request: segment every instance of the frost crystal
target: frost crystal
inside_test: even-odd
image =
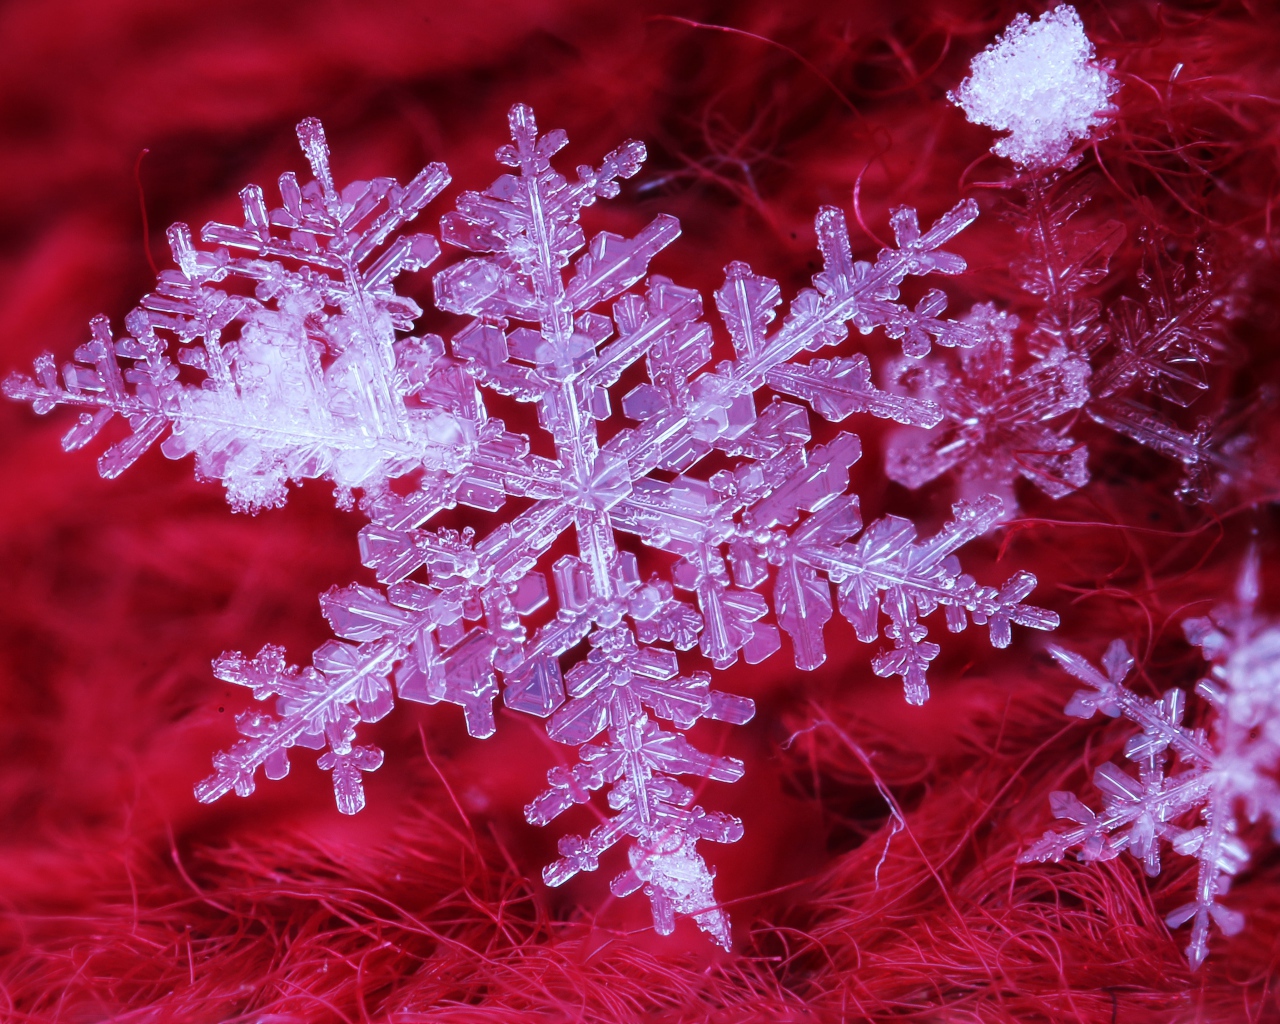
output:
[[[1231,878],[1249,861],[1249,851],[1237,836],[1239,811],[1251,822],[1266,816],[1280,841],[1280,789],[1275,774],[1280,765],[1280,625],[1257,614],[1254,607],[1258,593],[1257,559],[1252,555],[1240,580],[1235,603],[1215,610],[1211,617],[1184,622],[1186,638],[1200,648],[1211,666],[1209,676],[1198,683],[1195,691],[1211,705],[1215,714],[1210,732],[1182,725],[1187,695],[1180,689],[1169,689],[1160,701],[1138,696],[1122,685],[1135,664],[1123,642],[1114,640],[1104,656],[1102,673],[1077,654],[1053,646],[1050,651],[1064,668],[1091,688],[1075,693],[1065,712],[1086,719],[1096,712],[1133,721],[1143,729],[1126,743],[1125,755],[1139,766],[1136,778],[1111,763],[1097,768],[1093,779],[1103,798],[1103,811],[1095,813],[1071,793],[1057,792],[1050,797],[1054,815],[1077,823],[1064,832],[1051,831],[1022,855],[1021,861],[1059,860],[1073,848],[1081,861],[1108,861],[1128,849],[1153,877],[1161,872],[1160,842],[1164,840],[1179,854],[1195,857],[1200,863],[1194,899],[1166,916],[1170,928],[1193,922],[1187,955],[1193,969],[1206,957],[1210,921],[1229,936],[1243,928],[1244,915],[1217,902],[1228,892]],[[1176,758],[1181,770],[1169,772],[1170,753]],[[1198,810],[1199,825],[1184,820]]]
[[[1009,133],[992,147],[993,152],[1025,167],[1040,168],[1065,164],[1074,142],[1088,138],[1092,130],[1108,123],[1110,98],[1119,87],[1110,74],[1114,62],[1095,60],[1094,48],[1074,7],[1062,4],[1032,23],[1026,14],[1018,14],[998,40],[972,59],[970,74],[948,98],[963,109],[969,121]]]
[[[915,382],[942,409],[942,427],[928,435],[903,433],[892,441],[885,460],[888,477],[913,489],[955,468],[964,494],[992,491],[1001,496],[1006,512],[1017,508],[1010,483],[1020,475],[1057,498],[1088,482],[1085,448],[1053,425],[1055,421],[1080,408],[1089,400],[1089,366],[1084,360],[1059,350],[1019,368],[1013,334],[1017,320],[989,305],[975,307],[966,320],[985,329],[983,339],[977,346],[959,351],[956,370],[939,361],[916,367],[904,365],[903,383]]]
[[[978,343],[982,325],[939,318],[946,300],[934,289],[912,309],[896,301],[905,278],[965,269],[943,246],[977,215],[965,201],[922,232],[912,209],[892,214],[896,244],[871,263],[854,261],[842,212],[824,207],[815,223],[825,266],[776,326],[779,285],[734,262],[714,300],[736,355],[708,369],[713,339],[697,293],[647,271],[650,260],[680,233],[675,219],[660,215],[633,237],[582,233],[580,213],[637,172],[646,153],[633,141],[567,179],[551,167],[565,134],[539,135],[530,109],[516,105],[498,161],[511,168],[483,192],[465,192],[442,222],[443,239],[469,255],[434,275],[435,304],[461,321],[449,340],[410,332],[421,310],[392,289],[397,275],[429,265],[440,251],[433,236],[399,232],[449,180],[444,167],[431,166],[404,188],[387,178],[335,188],[319,123],[304,121],[298,132],[316,181],[280,178],[282,207],[268,211],[260,188],[243,190],[244,226],[208,225],[199,251],[182,225],[169,233],[176,261],[114,339],[103,319],[60,376],[46,355],[33,378],[11,377],[5,389],[43,412],[63,403],[85,411],[63,444],[79,448],[116,414],[134,433],[103,456],[101,472],[112,477],[168,431],[167,456],[195,453],[200,474],[222,479],[234,507],[255,510],[283,501],[288,481],[326,477],[345,502],[361,490],[361,553],[386,590],[358,585],[325,593],[321,605],[337,636],[298,669],[276,647],[218,658],[215,675],[274,702],[274,713],[247,711],[236,720],[243,739],[214,759],[214,773],[196,788],[201,801],[252,792],[259,767],[273,780],[288,773],[290,747],[318,749],[344,814],[364,806],[362,775],[381,766],[382,752],[355,743],[357,723],[380,720],[399,699],[458,704],[474,737],[495,732],[494,702],[547,719],[551,738],[579,748],[579,763],[550,771],[547,789],[525,809],[529,822],[545,824],[604,788],[612,815],[587,835],[564,838],[544,880],[558,886],[628,837],[630,867],[611,883],[618,896],[644,889],[661,933],[685,914],[725,946],[730,933],[697,842],[737,840],[740,821],[699,807],[680,775],[732,782],[744,772],[740,761],[697,751],[682,733],[702,717],[743,724],[754,715],[752,701],[713,690],[709,669],[768,658],[788,635],[800,669],[824,663],[823,629],[837,604],[862,641],[890,640],[873,662],[877,674],[901,676],[911,703],[927,698],[926,667],[938,651],[920,620],[942,606],[950,631],[985,623],[996,646],[1009,644],[1011,624],[1052,629],[1056,615],[1022,603],[1036,580],[1021,572],[998,590],[962,574],[954,552],[999,519],[1001,502],[990,495],[955,505],[953,521],[923,540],[909,521],[887,516],[863,528],[848,476],[861,451],[856,435],[842,431],[815,445],[806,404],[832,422],[860,411],[922,426],[939,421],[937,406],[877,390],[865,355],[799,358],[844,342],[849,322],[864,334],[881,327],[911,354]],[[485,391],[531,406],[553,454],[543,456],[486,410]],[[439,512],[460,505],[504,516],[489,533],[426,526]],[[170,340],[201,383],[187,383],[167,353]],[[225,287],[238,278],[253,283],[254,298]]]
[[[1009,212],[1026,252],[1010,269],[1021,287],[1041,301],[1027,326],[991,304],[977,305],[964,320],[978,330],[975,345],[904,364],[897,382],[916,398],[934,403],[941,413],[940,428],[927,435],[919,430],[901,430],[891,441],[885,462],[888,476],[915,489],[949,471],[958,479],[962,495],[981,489],[1001,495],[1008,515],[1016,510],[1013,482],[1023,476],[1054,498],[1071,492],[1089,480],[1086,447],[1068,434],[1080,410],[1098,424],[1180,462],[1185,470],[1178,496],[1191,501],[1208,500],[1238,472],[1240,458],[1215,424],[1203,419],[1186,430],[1159,406],[1187,408],[1209,389],[1208,370],[1226,349],[1222,335],[1231,302],[1228,290],[1211,275],[1196,251],[1193,276],[1147,233],[1139,279],[1141,298],[1123,296],[1104,310],[1088,290],[1108,277],[1111,257],[1125,237],[1123,225],[1113,222],[1077,229],[1071,222],[1090,198],[1084,183],[1053,170],[1021,177],[1009,195]]]

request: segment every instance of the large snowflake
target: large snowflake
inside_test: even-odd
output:
[[[1242,575],[1234,602],[1216,609],[1211,616],[1184,622],[1186,638],[1200,648],[1212,668],[1195,690],[1214,709],[1211,729],[1184,726],[1187,695],[1172,687],[1159,700],[1140,696],[1123,685],[1135,663],[1123,641],[1114,640],[1103,657],[1101,672],[1078,654],[1056,647],[1049,648],[1062,667],[1091,688],[1075,692],[1065,712],[1086,719],[1097,713],[1128,719],[1142,728],[1125,745],[1125,756],[1137,764],[1137,777],[1108,762],[1095,769],[1094,782],[1102,796],[1103,809],[1096,813],[1070,792],[1055,792],[1050,799],[1055,816],[1076,822],[1064,831],[1049,831],[1020,858],[1024,861],[1060,860],[1073,848],[1081,861],[1107,861],[1128,850],[1152,877],[1161,873],[1161,842],[1200,862],[1194,898],[1167,916],[1170,928],[1193,922],[1186,953],[1193,969],[1205,959],[1211,922],[1229,936],[1244,927],[1243,914],[1218,902],[1228,891],[1232,877],[1248,863],[1250,853],[1237,834],[1240,812],[1251,822],[1266,817],[1280,839],[1280,788],[1275,775],[1280,766],[1280,625],[1257,612],[1258,562],[1253,554]],[[1170,754],[1180,767],[1171,772]]]
[[[248,710],[236,720],[243,739],[214,759],[215,773],[196,787],[201,801],[253,791],[257,771],[283,778],[294,746],[321,750],[343,813],[363,807],[362,774],[381,765],[382,751],[356,743],[356,724],[379,720],[400,699],[458,704],[474,737],[495,732],[494,701],[547,719],[551,738],[581,748],[578,764],[549,772],[547,789],[525,809],[529,821],[543,825],[606,786],[611,816],[587,835],[565,837],[543,878],[558,886],[628,836],[630,866],[611,883],[619,896],[644,888],[662,933],[683,913],[726,946],[730,933],[697,842],[737,840],[741,822],[697,806],[680,775],[734,782],[743,764],[696,750],[681,733],[702,717],[743,724],[755,711],[750,700],[712,690],[710,669],[769,658],[787,633],[800,669],[820,666],[834,597],[861,640],[890,639],[872,663],[880,676],[901,676],[911,703],[927,698],[926,668],[938,650],[920,620],[942,606],[950,631],[985,623],[996,647],[1009,643],[1011,624],[1052,629],[1056,615],[1022,603],[1036,580],[1021,572],[998,590],[962,574],[953,552],[1000,517],[997,498],[961,502],[939,534],[921,541],[910,522],[889,516],[863,528],[848,479],[860,442],[847,431],[815,445],[805,403],[832,422],[861,411],[923,426],[939,420],[936,406],[876,390],[865,355],[800,358],[841,344],[851,323],[863,334],[881,327],[911,354],[979,341],[978,326],[939,318],[946,300],[932,290],[912,309],[896,300],[906,276],[962,272],[964,261],[940,248],[977,216],[965,201],[922,232],[912,209],[893,213],[897,246],[855,263],[842,213],[825,207],[815,222],[825,267],[776,325],[779,285],[734,262],[714,300],[736,356],[708,368],[714,343],[697,293],[647,271],[650,260],[680,233],[675,219],[660,215],[634,237],[582,233],[579,214],[637,172],[646,153],[633,141],[567,179],[551,167],[565,134],[538,134],[531,110],[516,105],[498,161],[511,168],[483,192],[465,192],[441,224],[444,240],[472,254],[434,274],[435,305],[461,319],[450,339],[411,333],[422,310],[392,288],[397,277],[436,260],[437,239],[403,229],[449,181],[445,167],[432,164],[405,187],[386,177],[336,188],[320,123],[304,120],[297,132],[316,180],[301,186],[292,173],[280,178],[281,207],[269,210],[260,187],[243,189],[244,225],[208,224],[197,249],[183,224],[169,231],[175,262],[115,337],[103,318],[60,375],[51,356],[38,359],[35,378],[11,377],[5,391],[44,412],[60,404],[83,410],[63,446],[83,446],[115,415],[127,420],[132,434],[102,455],[101,472],[113,477],[161,437],[166,456],[195,453],[199,475],[222,480],[234,507],[253,511],[283,502],[289,482],[325,477],[368,515],[360,552],[386,589],[355,585],[321,598],[336,635],[300,670],[276,647],[218,658],[217,677],[247,686],[276,713]],[[485,409],[486,390],[533,407],[552,454],[542,455]],[[456,505],[505,514],[486,535],[426,524]]]

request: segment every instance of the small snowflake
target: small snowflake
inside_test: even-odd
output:
[[[1021,856],[1020,861],[1060,860],[1073,848],[1081,861],[1107,861],[1127,851],[1140,860],[1149,876],[1160,874],[1162,840],[1177,853],[1194,857],[1200,864],[1194,899],[1166,916],[1170,928],[1192,921],[1191,939],[1186,952],[1193,969],[1205,960],[1211,921],[1227,936],[1243,929],[1244,916],[1217,901],[1229,891],[1231,878],[1247,864],[1250,853],[1237,835],[1239,811],[1251,822],[1266,817],[1280,836],[1280,790],[1275,773],[1280,764],[1280,627],[1254,610],[1258,592],[1258,561],[1251,554],[1232,604],[1216,609],[1210,617],[1189,620],[1183,625],[1188,640],[1200,648],[1212,668],[1195,689],[1215,710],[1211,731],[1183,726],[1187,694],[1174,687],[1157,700],[1136,695],[1123,685],[1135,663],[1123,641],[1113,641],[1105,655],[1101,672],[1075,653],[1051,646],[1051,653],[1066,670],[1091,688],[1077,692],[1066,707],[1067,714],[1089,719],[1095,712],[1129,719],[1143,728],[1126,743],[1125,756],[1139,765],[1136,778],[1111,763],[1096,768],[1093,780],[1103,798],[1103,810],[1095,813],[1072,793],[1056,792],[1050,797],[1054,815],[1077,823],[1065,831],[1051,831]],[[1178,823],[1197,811],[1201,822],[1189,827]],[[1171,753],[1181,769],[1169,772]]]
[[[1089,401],[1087,361],[1059,350],[1020,367],[1015,357],[1016,319],[988,304],[975,307],[965,321],[981,328],[983,339],[978,345],[958,351],[955,367],[940,359],[903,365],[902,382],[914,385],[942,410],[942,426],[923,436],[919,430],[904,431],[891,442],[886,457],[886,475],[905,486],[916,488],[951,470],[958,476],[962,495],[993,492],[1000,496],[1008,514],[1017,509],[1011,484],[1021,475],[1055,498],[1084,485],[1089,479],[1085,447],[1066,434],[1057,422]]]

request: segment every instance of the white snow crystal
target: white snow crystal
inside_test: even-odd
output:
[[[388,176],[336,187],[320,122],[303,121],[298,136],[316,180],[280,177],[281,207],[269,208],[261,187],[243,189],[244,225],[207,224],[198,247],[185,225],[170,230],[175,262],[116,335],[103,317],[67,365],[42,355],[34,377],[11,376],[4,391],[44,412],[67,405],[81,414],[63,444],[79,449],[117,416],[133,431],[103,454],[100,472],[112,478],[159,441],[169,458],[194,453],[199,474],[224,481],[232,505],[251,512],[284,502],[290,483],[323,477],[371,519],[360,535],[361,557],[387,589],[358,585],[325,593],[321,605],[337,635],[298,668],[273,644],[251,658],[233,651],[215,662],[214,673],[275,707],[238,715],[239,742],[214,758],[214,773],[196,788],[200,801],[253,792],[258,772],[280,780],[300,748],[319,750],[343,814],[365,805],[362,776],[383,764],[382,751],[356,743],[358,724],[381,720],[397,700],[458,704],[475,738],[495,733],[494,703],[545,719],[551,739],[580,749],[576,765],[555,767],[524,813],[542,826],[606,789],[610,811],[589,834],[564,836],[543,880],[558,886],[630,838],[629,867],[610,885],[616,896],[643,890],[663,934],[684,914],[727,947],[730,928],[697,843],[737,841],[743,824],[731,815],[703,810],[680,775],[733,783],[745,770],[740,760],[698,751],[683,733],[702,718],[743,725],[755,713],[751,700],[713,690],[707,668],[763,661],[790,639],[796,666],[814,670],[826,660],[824,627],[838,608],[864,643],[888,638],[872,665],[880,676],[900,676],[913,704],[927,698],[926,668],[939,651],[921,619],[942,608],[949,631],[985,624],[995,647],[1009,644],[1012,625],[1052,629],[1058,616],[1024,602],[1036,579],[1018,572],[997,590],[963,573],[954,552],[1000,519],[1001,501],[989,495],[955,504],[953,519],[927,539],[907,520],[887,515],[864,526],[849,476],[862,451],[856,434],[834,429],[818,444],[810,411],[835,424],[861,412],[927,427],[941,419],[936,406],[876,389],[866,355],[831,353],[850,333],[881,329],[913,355],[981,340],[974,324],[942,318],[946,296],[929,289],[913,308],[897,301],[906,278],[962,273],[965,261],[942,248],[978,215],[966,199],[924,230],[908,207],[891,216],[896,243],[870,262],[854,260],[843,213],[826,206],[815,221],[824,267],[779,317],[780,285],[734,262],[713,301],[737,356],[711,365],[712,335],[699,293],[649,271],[650,260],[679,236],[678,221],[661,214],[633,237],[583,231],[581,213],[641,170],[645,147],[632,141],[566,178],[551,165],[566,135],[539,132],[531,108],[515,105],[497,159],[506,169],[485,191],[465,191],[440,226],[452,260],[433,275],[434,306],[456,317],[447,337],[413,332],[424,310],[396,289],[400,275],[430,266],[443,251],[435,236],[406,228],[450,180],[444,165],[430,165],[404,187]],[[485,407],[490,393],[524,403],[553,446],[551,458]],[[457,507],[507,514],[488,533],[432,525],[437,513]]]
[[[1102,672],[1076,653],[1052,646],[1050,652],[1063,668],[1093,688],[1075,692],[1065,713],[1087,719],[1097,713],[1128,719],[1142,728],[1125,743],[1125,756],[1138,765],[1137,778],[1110,762],[1095,769],[1094,780],[1104,807],[1096,813],[1069,791],[1050,794],[1054,816],[1075,823],[1064,830],[1051,830],[1020,857],[1020,862],[1060,860],[1073,849],[1084,862],[1108,861],[1128,850],[1153,878],[1162,872],[1161,843],[1200,862],[1193,899],[1165,916],[1169,928],[1192,924],[1186,953],[1192,969],[1198,968],[1207,955],[1211,924],[1230,937],[1245,927],[1244,914],[1219,902],[1229,892],[1232,880],[1249,862],[1250,851],[1238,834],[1241,816],[1252,822],[1266,817],[1280,840],[1280,788],[1275,775],[1280,759],[1280,675],[1275,668],[1280,649],[1280,625],[1257,610],[1259,561],[1254,549],[1238,584],[1235,602],[1216,608],[1209,617],[1186,620],[1182,626],[1189,642],[1200,648],[1211,669],[1194,689],[1215,711],[1209,728],[1183,725],[1188,699],[1183,689],[1169,688],[1159,700],[1141,696],[1123,685],[1135,662],[1122,640],[1113,641],[1102,660]]]
[[[1108,101],[1120,85],[1109,74],[1115,63],[1095,60],[1094,48],[1074,7],[1062,4],[1032,23],[1025,13],[1017,16],[998,40],[973,59],[970,74],[948,98],[963,109],[970,121],[1010,133],[991,148],[993,152],[1026,167],[1050,167],[1064,162],[1074,141],[1087,138],[1092,130],[1107,123],[1111,109]]]

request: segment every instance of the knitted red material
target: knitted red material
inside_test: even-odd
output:
[[[1175,857],[1154,882],[1128,856],[1103,865],[1016,865],[1016,855],[1048,827],[1050,790],[1087,791],[1092,767],[1118,756],[1131,727],[1062,716],[1073,685],[1027,631],[1002,652],[962,635],[934,665],[930,703],[909,708],[896,681],[876,678],[847,626],[820,672],[799,674],[784,657],[720,674],[716,686],[754,698],[759,712],[746,728],[698,725],[699,745],[744,759],[747,777],[718,791],[716,806],[745,819],[746,839],[711,852],[734,922],[735,950],[720,952],[685,919],[669,939],[652,933],[644,899],[612,900],[606,869],[550,891],[538,880],[555,835],[525,824],[520,810],[560,754],[532,721],[504,712],[493,740],[469,739],[454,708],[408,705],[364,734],[388,752],[387,766],[366,778],[369,807],[353,820],[335,812],[328,777],[303,767],[251,796],[202,807],[190,793],[249,697],[215,681],[208,662],[224,650],[280,642],[301,659],[329,635],[315,596],[332,585],[369,580],[354,543],[359,516],[333,509],[326,486],[303,486],[282,510],[233,516],[218,489],[152,451],[121,481],[99,480],[91,452],[59,453],[64,420],[0,402],[0,914],[0,1019],[16,1021],[925,1021],[1280,1021],[1280,850],[1262,828],[1244,833],[1254,857],[1229,897],[1248,922],[1192,974],[1162,915],[1190,898],[1195,862]],[[569,165],[637,137],[652,154],[641,184],[616,202],[678,215],[685,233],[654,268],[709,296],[732,258],[796,291],[816,269],[811,217],[823,202],[844,206],[862,229],[860,258],[875,254],[894,205],[919,206],[922,222],[974,194],[985,214],[957,243],[971,270],[948,287],[956,310],[980,300],[1027,303],[1008,273],[1018,236],[993,212],[1002,163],[986,153],[993,137],[945,101],[974,55],[1023,7],[1009,2],[594,3],[589,0],[505,0],[476,4],[47,0],[0,9],[0,369],[25,369],[44,348],[68,356],[97,312],[119,319],[150,286],[170,221],[238,220],[237,189],[299,165],[292,125],[305,115],[323,118],[342,178],[411,174],[429,160],[446,160],[458,190],[486,185],[508,105],[521,100],[571,137]],[[995,583],[1008,563],[1040,577],[1034,600],[1063,616],[1055,641],[1094,657],[1116,636],[1137,652],[1143,693],[1193,683],[1203,665],[1178,624],[1227,597],[1252,537],[1263,554],[1263,604],[1276,607],[1280,419],[1264,385],[1277,383],[1274,205],[1280,181],[1280,10],[1261,2],[1079,3],[1099,55],[1117,61],[1120,115],[1110,135],[1085,156],[1096,192],[1089,216],[1127,226],[1105,298],[1134,288],[1145,227],[1184,251],[1200,246],[1240,285],[1229,360],[1214,370],[1208,408],[1257,441],[1245,472],[1209,506],[1178,501],[1176,464],[1083,422],[1094,480],[1064,500],[1019,487],[1020,517],[965,551],[966,570]],[[910,492],[883,479],[883,427],[858,422],[866,453],[854,472],[865,516],[908,512],[929,531],[946,517],[947,483]],[[879,365],[895,344],[873,335],[862,346]]]

